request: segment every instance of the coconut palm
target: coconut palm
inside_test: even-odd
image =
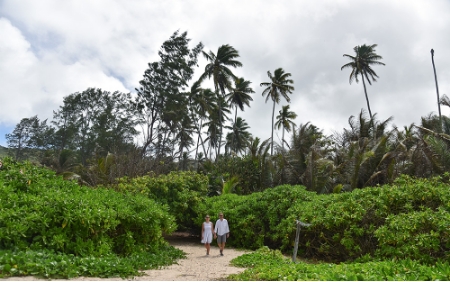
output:
[[[292,75],[290,73],[286,73],[281,67],[275,70],[273,77],[270,71],[267,72],[271,82],[264,82],[259,85],[265,87],[266,87],[262,93],[263,96],[266,96],[266,103],[270,97],[273,102],[272,122],[271,145],[271,155],[273,155],[273,138],[274,120],[275,104],[278,104],[280,101],[280,96],[284,97],[287,102],[290,103],[290,98],[287,94],[291,94],[294,89],[295,88],[291,85],[295,82],[293,80],[288,78]]]
[[[374,82],[378,76],[375,72],[371,67],[371,65],[386,65],[378,60],[382,60],[382,57],[375,53],[375,47],[377,47],[377,44],[369,45],[363,45],[354,47],[355,56],[344,54],[343,56],[348,58],[352,61],[342,66],[341,69],[350,68],[352,69],[349,79],[350,85],[354,79],[358,83],[359,81],[358,76],[361,76],[364,88],[365,96],[370,117],[371,121],[373,118],[368,97],[365,81],[366,78],[368,82],[371,86],[371,78]]]
[[[217,149],[216,156],[220,155],[220,148],[222,144],[222,131],[223,121],[228,119],[227,114],[230,114],[230,111],[224,97],[220,95],[216,92],[215,101],[214,106],[209,114],[208,121],[204,124],[208,129],[208,137],[205,141],[209,140],[210,147]]]
[[[231,126],[225,126],[232,131],[227,134],[227,142],[226,147],[238,154],[242,152],[246,149],[250,139],[251,135],[247,130],[250,128],[244,119],[238,117],[235,123]]]
[[[237,112],[238,106],[241,111],[244,111],[244,105],[248,106],[249,108],[250,101],[253,101],[252,97],[249,95],[255,92],[253,90],[250,86],[251,82],[246,80],[243,78],[237,78],[235,81],[235,86],[231,91],[231,92],[226,95],[227,99],[227,101],[231,106],[235,106],[235,115],[234,122],[236,123],[237,116]]]
[[[259,174],[258,185],[259,189],[262,190],[265,188],[270,187],[272,181],[271,176],[271,162],[269,162],[268,153],[270,147],[269,138],[263,141],[258,137],[250,137],[248,144],[247,155],[249,157],[253,160],[252,161],[258,164],[258,168],[261,173]]]
[[[282,110],[279,111],[279,115],[276,117],[277,121],[276,120],[275,126],[278,130],[282,127],[282,146],[284,152],[284,141],[285,143],[284,134],[285,130],[290,133],[292,127],[293,128],[296,124],[292,121],[298,116],[295,112],[289,111],[290,107],[289,105],[284,105],[286,106],[282,106]]]
[[[199,81],[203,81],[207,78],[212,79],[213,77],[213,81],[216,92],[221,92],[222,96],[225,96],[225,89],[231,90],[232,86],[232,81],[237,78],[230,69],[229,67],[241,67],[242,63],[235,59],[239,57],[238,51],[233,47],[227,44],[219,47],[216,55],[211,51],[208,53],[202,51],[204,56],[209,63],[205,67],[204,73],[200,76]],[[224,120],[219,120],[220,124],[220,131],[217,156],[220,155],[220,151],[222,134],[222,129]],[[219,107],[219,112],[221,112],[223,108]]]
[[[211,89],[201,89],[199,80],[192,85],[189,94],[189,103],[191,110],[191,117],[194,122],[198,134],[197,138],[197,142],[195,155],[195,159],[197,159],[199,143],[200,142],[203,149],[203,155],[207,156],[204,144],[204,141],[202,137],[201,130],[203,126],[203,120],[206,119],[209,114],[212,110],[214,106],[215,94]]]

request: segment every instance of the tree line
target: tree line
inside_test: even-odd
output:
[[[18,160],[31,160],[52,168],[67,178],[75,178],[88,185],[115,184],[117,178],[142,176],[149,173],[164,174],[176,170],[191,170],[208,175],[211,195],[230,192],[248,194],[281,184],[303,184],[309,190],[321,193],[330,193],[389,183],[402,174],[420,177],[428,177],[441,174],[450,168],[450,155],[448,149],[450,138],[450,118],[431,115],[423,117],[420,125],[412,124],[401,129],[391,125],[392,117],[381,122],[371,111],[365,82],[376,81],[377,75],[371,66],[384,64],[375,50],[377,44],[356,46],[353,55],[344,54],[350,61],[340,69],[351,68],[349,82],[362,80],[369,116],[362,110],[358,115],[349,117],[349,128],[327,136],[316,126],[309,122],[297,126],[294,121],[297,116],[289,107],[290,95],[295,91],[290,73],[281,68],[266,72],[269,80],[259,84],[264,87],[262,94],[266,102],[272,102],[271,138],[264,140],[252,135],[246,120],[238,116],[238,112],[250,107],[254,92],[248,80],[233,73],[235,68],[242,67],[238,50],[228,44],[220,46],[216,51],[205,52],[202,42],[190,49],[187,33],[177,31],[160,47],[158,61],[149,63],[135,93],[108,92],[101,89],[91,88],[65,96],[62,105],[54,111],[52,121],[41,120],[36,116],[22,119],[6,138],[10,153]],[[208,62],[198,80],[193,81],[194,72],[198,65],[198,56],[203,56]],[[273,128],[282,129],[281,145],[274,142]],[[275,109],[282,99],[286,102],[275,117]],[[450,107],[450,100],[444,96],[439,102]],[[212,81],[213,89],[204,87],[206,81]],[[292,133],[286,140],[285,133]]]

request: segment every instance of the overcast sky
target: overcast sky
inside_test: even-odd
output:
[[[208,0],[150,1],[74,0],[0,0],[0,145],[6,146],[5,134],[10,133],[22,118],[38,115],[41,120],[52,118],[52,111],[58,109],[65,96],[94,87],[109,91],[135,92],[148,63],[158,60],[157,50],[176,30],[187,31],[193,47],[199,41],[205,45],[204,51],[216,53],[219,46],[229,44],[238,50],[243,67],[234,71],[236,75],[251,81],[254,90],[252,106],[237,114],[247,121],[253,135],[265,139],[270,137],[272,103],[265,104],[260,83],[268,81],[267,71],[281,67],[293,77],[295,90],[291,96],[291,110],[297,113],[296,125],[312,122],[327,134],[348,128],[348,118],[367,109],[362,83],[349,83],[350,68],[342,71],[340,67],[349,61],[342,54],[354,55],[354,46],[377,44],[376,53],[382,56],[386,66],[373,66],[380,79],[367,88],[372,111],[381,121],[393,116],[393,123],[399,127],[420,122],[420,118],[438,110],[435,84],[430,51],[433,47],[440,94],[450,94],[450,0],[411,1],[407,0],[378,0],[374,1],[352,0],[277,1],[255,0]],[[196,77],[204,70],[205,60],[201,58]],[[283,99],[276,109],[276,114],[286,103]],[[443,107],[441,113],[449,115],[450,109]],[[274,138],[277,142],[281,136],[280,132]]]

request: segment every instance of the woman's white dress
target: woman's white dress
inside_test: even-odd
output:
[[[212,233],[212,223],[210,222],[204,222],[203,225],[203,231],[204,229],[202,236],[203,234],[203,240],[202,238],[201,243],[211,243],[212,241],[213,236]]]

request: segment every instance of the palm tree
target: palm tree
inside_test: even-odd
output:
[[[260,171],[258,182],[258,188],[261,192],[265,187],[270,187],[271,181],[271,164],[268,160],[268,153],[270,146],[270,142],[269,144],[270,139],[267,139],[261,142],[261,139],[258,137],[250,137],[248,144],[247,154],[253,161],[257,163]]]
[[[202,89],[198,80],[191,87],[189,94],[189,103],[191,110],[191,117],[194,122],[195,126],[197,130],[197,142],[195,156],[195,160],[197,160],[199,142],[200,140],[203,149],[203,153],[206,157],[206,152],[201,132],[203,125],[203,120],[206,119],[209,114],[212,110],[214,106],[215,94],[211,89]]]
[[[179,162],[181,166],[182,162],[182,158],[184,154],[184,149],[188,150],[190,146],[192,146],[194,143],[192,136],[192,135],[194,131],[195,127],[191,119],[188,115],[185,115],[177,125],[178,129],[175,137],[177,141],[178,139],[179,145]]]
[[[231,90],[231,81],[237,78],[230,69],[229,67],[241,67],[242,63],[235,59],[239,57],[238,51],[233,47],[227,44],[219,47],[216,55],[211,51],[207,53],[203,51],[202,52],[204,56],[209,62],[205,67],[204,73],[200,76],[199,81],[203,81],[207,78],[213,78],[214,85],[216,92],[221,92],[222,96],[225,96],[225,89]],[[221,124],[220,127],[219,145],[218,152],[217,156],[220,155],[220,150],[222,134],[222,129],[223,125]],[[219,120],[220,124],[221,123],[225,122],[223,120]],[[223,108],[219,108],[219,112],[221,112]]]
[[[240,117],[238,117],[235,123],[231,126],[226,126],[226,128],[231,130],[227,136],[227,143],[226,147],[227,147],[231,150],[229,151],[233,151],[237,154],[242,152],[246,149],[250,139],[251,135],[247,130],[250,128],[246,122],[245,120]]]
[[[375,47],[377,47],[377,43],[369,46],[365,45],[354,47],[355,56],[345,54],[342,56],[349,58],[351,62],[346,64],[341,67],[341,71],[345,68],[351,68],[352,70],[349,79],[350,85],[354,79],[358,84],[358,76],[361,76],[364,88],[365,96],[370,117],[371,121],[373,117],[371,111],[368,97],[366,87],[365,78],[371,86],[371,78],[374,82],[378,76],[375,72],[371,67],[371,65],[386,65],[379,61],[383,58],[375,53]]]
[[[292,75],[289,73],[285,73],[281,67],[275,70],[273,77],[269,70],[267,73],[271,81],[269,82],[264,82],[260,84],[260,86],[267,87],[262,93],[263,96],[266,96],[266,103],[270,97],[273,102],[272,122],[271,145],[271,155],[273,155],[273,138],[274,120],[275,104],[278,104],[280,101],[280,95],[283,96],[288,103],[290,102],[290,98],[287,94],[291,94],[294,89],[295,88],[291,85],[295,82],[293,80],[288,78]]]
[[[243,78],[237,78],[235,81],[235,86],[231,91],[231,92],[227,94],[227,101],[231,106],[235,105],[235,115],[234,122],[236,123],[237,116],[237,112],[238,106],[241,111],[244,111],[244,105],[250,106],[249,105],[250,101],[253,101],[252,96],[251,98],[250,94],[255,92],[253,90],[250,86],[251,82],[246,80]]]
[[[284,152],[284,141],[285,143],[284,134],[285,130],[289,133],[292,125],[292,129],[295,125],[295,123],[291,120],[294,120],[297,116],[296,112],[289,111],[290,107],[289,105],[284,105],[286,106],[282,106],[282,110],[279,111],[279,115],[276,117],[277,121],[276,120],[275,127],[279,130],[282,126],[282,147]]]
[[[220,148],[222,144],[222,131],[223,121],[228,119],[227,115],[230,111],[224,97],[220,95],[216,92],[215,100],[214,105],[209,114],[208,121],[203,125],[208,127],[208,137],[205,141],[209,140],[210,147],[217,148],[216,155],[217,157],[220,152]]]

